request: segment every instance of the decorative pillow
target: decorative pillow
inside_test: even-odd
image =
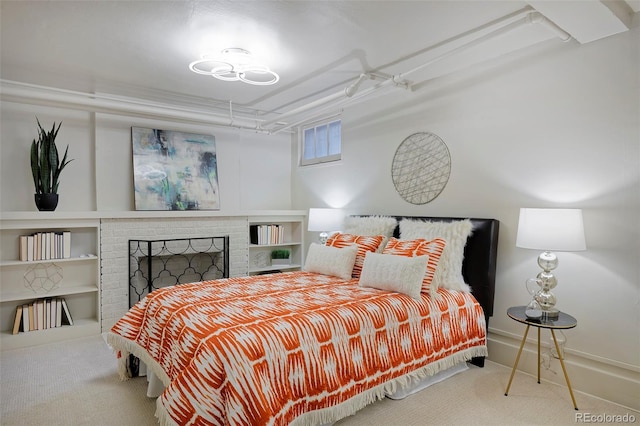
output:
[[[358,251],[352,273],[352,278],[359,278],[366,253],[369,252],[376,252],[385,237],[381,235],[373,236],[364,236],[341,233],[332,235],[327,241],[325,245],[332,247],[344,247],[353,244],[357,245]]]
[[[389,237],[392,237],[396,228],[398,223],[396,218],[387,216],[349,216],[344,219],[344,233],[355,235],[382,235],[385,237],[376,252],[381,252],[386,244]]]
[[[349,216],[344,219],[344,232],[349,234],[358,235],[382,235],[388,237],[392,237],[397,224],[397,219],[393,217],[383,216],[366,216],[362,217],[356,216]]]
[[[350,280],[352,273],[358,249],[357,245],[348,245],[343,248],[331,247],[315,243],[312,243],[309,248],[303,269],[304,271],[318,273],[326,275],[336,276],[345,280]]]
[[[459,220],[455,220],[451,222],[436,222],[404,219],[400,221],[400,235],[401,239],[424,239],[431,240],[437,238],[441,238],[445,240],[446,244],[434,276],[433,283],[436,288],[440,287],[460,291],[470,292],[470,288],[464,281],[462,274],[462,264],[464,256],[464,250],[468,238],[472,232],[472,224],[469,219]]]
[[[383,254],[388,254],[409,257],[428,256],[428,260],[424,278],[423,276],[421,292],[430,292],[431,296],[435,296],[437,288],[435,285],[431,285],[439,262],[446,245],[446,243],[443,239],[437,238],[430,241],[424,239],[406,240],[401,240],[391,237],[383,251]]]
[[[359,285],[363,287],[370,287],[402,293],[419,300],[421,291],[422,281],[425,275],[429,256],[408,257],[404,256],[397,256],[370,252],[366,254],[360,278],[359,279]]]

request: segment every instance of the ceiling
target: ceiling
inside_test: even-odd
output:
[[[360,74],[367,73],[354,91],[364,95],[384,85],[386,90],[416,89],[423,83],[437,76],[543,42],[562,43],[561,31],[571,34],[571,43],[584,43],[627,30],[640,5],[640,0],[619,1],[606,5],[597,0],[568,1],[396,1],[251,1],[229,0],[203,1],[2,1],[0,5],[1,25],[0,73],[3,99],[11,100],[12,91],[27,84],[64,89],[48,96],[59,100],[80,94],[105,94],[175,105],[197,111],[250,119],[268,125],[281,125],[295,120],[294,116],[316,109],[314,105],[330,98],[344,97],[344,89],[355,82]],[[240,82],[225,82],[190,72],[188,65],[205,53],[216,53],[231,46],[245,48],[280,75],[280,81],[270,86],[255,86]],[[544,26],[535,22],[519,26],[494,39],[486,34],[518,21],[532,11],[540,11],[547,19]],[[86,100],[77,104],[89,108]],[[484,36],[487,40],[471,41]],[[473,48],[463,48],[473,42]]]

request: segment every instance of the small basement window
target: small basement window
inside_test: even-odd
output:
[[[335,120],[320,123],[316,123],[311,127],[304,127],[301,131],[302,147],[301,166],[341,160],[341,120]]]

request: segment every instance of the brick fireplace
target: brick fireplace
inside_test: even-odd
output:
[[[111,219],[101,219],[101,254],[101,324],[102,332],[108,331],[111,327],[129,308],[129,239],[150,240],[192,238],[229,235],[229,276],[234,277],[248,275],[248,218],[244,216],[222,217],[177,218]]]

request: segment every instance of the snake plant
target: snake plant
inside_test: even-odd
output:
[[[61,162],[55,142],[58,132],[62,123],[60,122],[57,128],[54,121],[51,131],[47,132],[41,125],[36,116],[38,126],[39,136],[38,140],[34,139],[31,146],[31,152],[30,156],[32,173],[36,194],[41,194],[48,193],[57,194],[61,170],[72,160],[67,160],[68,144]]]

